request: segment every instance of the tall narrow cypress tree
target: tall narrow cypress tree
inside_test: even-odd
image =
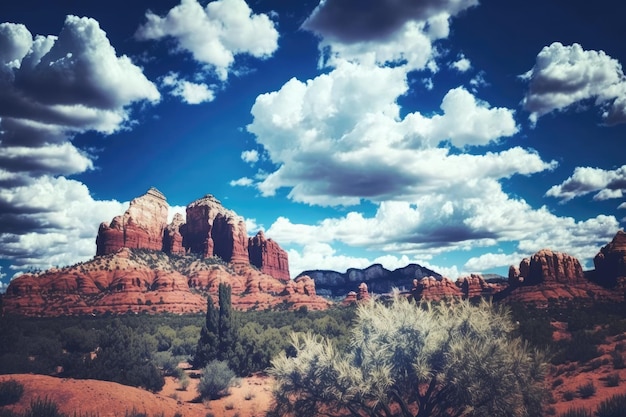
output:
[[[233,321],[231,301],[231,286],[220,282],[218,292],[219,290],[219,347],[218,358],[221,360],[230,360],[234,352],[233,353],[234,344],[237,338],[236,335],[236,330]]]
[[[218,358],[219,348],[219,328],[220,314],[213,304],[212,298],[209,294],[207,301],[207,309],[205,323],[202,328],[195,354],[192,360],[192,365],[196,368],[204,367],[207,363],[214,359]]]

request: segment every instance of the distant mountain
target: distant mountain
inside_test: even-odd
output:
[[[302,272],[299,276],[307,275],[313,279],[315,283],[316,293],[326,297],[345,297],[348,292],[355,291],[362,282],[367,284],[369,292],[378,294],[389,293],[394,287],[407,291],[411,289],[414,279],[420,280],[425,277],[433,277],[438,280],[442,280],[442,275],[429,269],[416,264],[410,264],[405,267],[396,269],[391,271],[378,264],[374,264],[364,269],[349,268],[345,273],[328,270],[310,270]]]

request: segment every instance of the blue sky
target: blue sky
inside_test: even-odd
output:
[[[289,252],[292,277],[306,269],[345,269],[379,262],[391,269],[415,262],[454,278],[472,272],[506,274],[508,266],[545,247],[575,255],[589,269],[593,257],[626,222],[626,81],[621,64],[626,61],[622,18],[625,6],[618,0],[583,1],[493,0],[329,0],[319,2],[212,0],[97,2],[25,0],[2,6],[0,15],[0,61],[0,291],[20,271],[75,263],[93,257],[98,224],[124,212],[130,200],[154,186],[166,195],[174,213],[209,192],[246,219],[250,235],[261,228]]]

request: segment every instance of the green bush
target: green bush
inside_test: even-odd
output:
[[[198,392],[201,398],[215,399],[226,394],[228,389],[233,383],[235,379],[235,373],[228,367],[228,363],[225,361],[221,361],[213,360],[206,365],[203,369],[203,373],[198,384]]]
[[[0,383],[0,406],[3,406],[13,404],[19,401],[23,394],[24,388],[22,384],[12,379],[8,380]]]
[[[626,394],[618,394],[620,395],[615,395],[607,399],[600,403],[595,413],[597,417],[621,417],[626,416]]]
[[[55,402],[47,398],[42,399],[40,398],[31,401],[30,407],[23,415],[23,417],[68,417],[59,411],[58,406]]]
[[[575,397],[576,395],[574,391],[568,390],[563,392],[563,399],[566,401],[572,401]]]
[[[605,385],[608,387],[618,387],[621,381],[619,373],[615,372],[617,373],[610,374],[606,376],[605,381]]]
[[[577,392],[580,397],[584,399],[592,397],[596,392],[596,388],[593,382],[591,381],[587,383],[577,387]]]
[[[541,414],[541,403],[546,393],[542,383],[545,369],[544,355],[521,340],[515,333],[517,328],[506,309],[483,302],[476,305],[466,301],[415,304],[397,294],[390,303],[373,302],[361,304],[357,310],[357,318],[352,330],[350,345],[345,349],[337,347],[332,340],[310,333],[292,335],[293,355],[282,353],[273,359],[269,373],[275,377],[274,402],[269,415],[290,416],[315,415],[321,407],[331,416],[360,415],[387,415],[414,416],[416,410],[425,416],[533,416]]]

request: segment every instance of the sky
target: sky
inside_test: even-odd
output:
[[[130,201],[154,186],[166,196],[173,213],[209,193],[245,219],[250,236],[261,230],[288,251],[292,278],[307,269],[345,270],[380,263],[391,270],[414,262],[454,279],[469,273],[507,273],[509,266],[545,247],[578,257],[585,269],[593,268],[593,257],[626,224],[626,101],[624,3],[620,0],[506,0],[345,0],[299,1],[259,0],[141,0],[108,2],[20,0],[0,7],[0,168],[0,292],[21,272],[74,264],[94,257],[98,225],[124,212]]]

